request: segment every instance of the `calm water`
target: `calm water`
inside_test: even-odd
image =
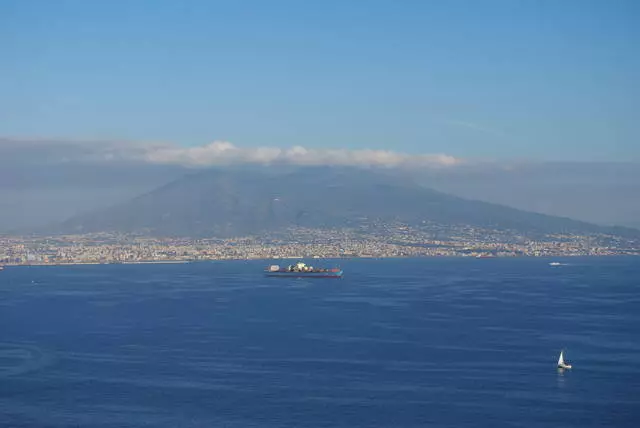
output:
[[[175,265],[127,265],[9,268],[0,273],[0,426],[5,427],[317,427],[543,427],[640,426],[640,262],[638,258],[563,259],[568,264],[552,268],[547,259],[503,259],[341,260],[347,276],[341,280],[313,280],[262,278],[263,262],[228,262]],[[562,347],[575,369],[561,374],[554,367]]]

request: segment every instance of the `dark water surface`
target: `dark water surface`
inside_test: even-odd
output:
[[[56,267],[10,267],[0,273],[0,427],[398,427],[640,427],[640,258],[576,258],[561,260],[568,264],[552,268],[548,259],[507,259],[341,260],[346,276],[341,280],[263,278],[260,272],[266,262],[221,262],[174,265],[119,265]],[[561,347],[575,368],[562,374],[555,367]]]

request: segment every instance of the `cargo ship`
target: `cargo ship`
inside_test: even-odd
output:
[[[265,275],[269,277],[296,277],[303,278],[301,277],[316,278],[341,278],[343,275],[343,270],[339,268],[320,268],[309,266],[302,262],[297,262],[296,264],[285,267],[281,267],[278,265],[272,265],[265,269]]]
[[[476,256],[477,259],[490,258],[495,258],[496,256],[492,254],[480,254]]]

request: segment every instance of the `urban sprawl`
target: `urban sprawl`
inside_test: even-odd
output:
[[[640,255],[640,242],[609,235],[576,235],[570,234],[548,235],[532,238],[509,232],[468,227],[428,227],[421,230],[401,225],[376,225],[372,227],[348,229],[314,229],[294,228],[285,232],[229,239],[152,238],[143,236],[108,233],[43,237],[22,237],[0,236],[0,265],[25,265],[115,263],[178,262],[209,260],[370,257],[419,257],[452,256],[481,257],[621,255]]]

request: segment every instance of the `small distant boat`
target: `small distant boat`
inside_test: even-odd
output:
[[[552,266],[559,266],[562,264],[559,262],[550,262],[549,265]]]
[[[558,362],[558,368],[563,369],[571,369],[572,367],[572,365],[565,362],[563,356],[563,351],[561,351]]]
[[[292,265],[282,268],[278,265],[270,265],[265,271],[265,275],[271,277],[298,277],[321,278],[341,278],[343,274],[342,268],[320,268],[309,266],[302,262],[298,262],[294,265]]]
[[[478,259],[489,258],[493,258],[496,257],[492,254],[480,254],[475,257]]]

